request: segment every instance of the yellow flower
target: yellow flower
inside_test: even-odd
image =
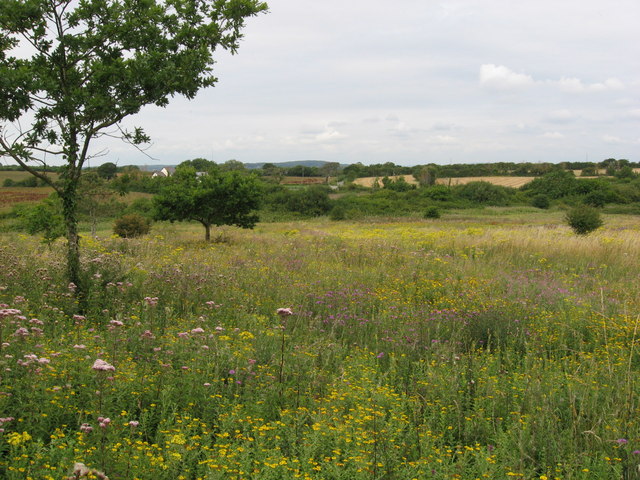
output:
[[[31,440],[33,438],[26,431],[21,434],[17,432],[12,432],[9,436],[8,440],[6,441],[11,445],[16,446]]]

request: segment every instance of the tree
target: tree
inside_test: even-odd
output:
[[[164,184],[159,193],[154,198],[157,219],[161,220],[180,221],[187,220],[200,222],[205,228],[205,240],[209,241],[211,226],[234,225],[244,228],[253,228],[258,219],[257,215],[253,211],[258,208],[261,195],[261,187],[259,181],[254,174],[249,175],[234,171],[227,172],[214,170],[205,175],[198,176],[192,167],[182,167],[177,169],[173,176],[164,180]]]
[[[64,234],[64,226],[60,202],[56,195],[54,194],[41,202],[34,205],[17,205],[14,209],[15,213],[21,220],[21,224],[25,231],[31,235],[41,233],[43,237],[43,242],[50,246],[59,237]]]
[[[230,159],[224,163],[220,166],[221,170],[226,171],[244,171],[245,167],[243,163],[239,161],[234,159]]]
[[[114,178],[116,175],[117,169],[117,165],[111,162],[106,162],[98,167],[96,171],[99,177],[108,180]]]
[[[586,235],[596,230],[603,225],[603,221],[598,210],[589,206],[583,206],[585,205],[573,208],[566,213],[565,220],[575,233],[579,235]]]
[[[83,165],[92,155],[92,142],[102,135],[116,135],[130,144],[139,145],[150,140],[141,128],[125,131],[120,123],[146,105],[166,106],[173,95],[181,95],[192,100],[201,88],[212,86],[217,80],[212,74],[213,52],[218,48],[236,53],[246,18],[266,10],[267,4],[256,0],[141,0],[1,0],[0,5],[0,157],[10,157],[26,170],[55,189],[62,201],[67,241],[67,271],[69,280],[78,286],[77,294],[82,297],[79,242],[77,223],[77,189]],[[62,160],[64,164],[59,181],[54,181],[42,168],[48,159]]]

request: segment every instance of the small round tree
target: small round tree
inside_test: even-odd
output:
[[[567,212],[565,219],[566,223],[570,226],[575,233],[579,235],[586,235],[597,229],[603,225],[603,221],[598,210],[588,206],[583,205],[583,206],[576,207]]]

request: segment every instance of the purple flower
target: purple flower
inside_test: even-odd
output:
[[[376,357],[377,359],[378,357],[378,359],[383,357],[385,355],[384,352],[380,352]]]

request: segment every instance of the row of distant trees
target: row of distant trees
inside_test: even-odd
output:
[[[626,159],[609,158],[599,162],[525,163],[502,162],[492,163],[442,165],[432,164],[412,166],[403,166],[388,162],[381,164],[364,165],[360,163],[343,166],[337,162],[328,162],[321,166],[298,165],[290,166],[279,166],[273,163],[266,163],[260,168],[250,170],[262,176],[280,180],[285,176],[306,177],[338,177],[342,180],[352,181],[357,178],[368,177],[380,177],[402,175],[412,175],[421,183],[429,184],[436,178],[498,176],[541,176],[556,170],[581,171],[581,176],[598,176],[604,174],[609,176],[632,177],[634,168],[640,168],[640,162],[632,162]],[[142,170],[137,166],[118,166],[110,161],[97,167],[86,168],[85,171],[95,171],[100,177],[108,180],[125,175],[135,179],[151,175],[148,171]],[[223,171],[241,171],[248,170],[242,162],[232,159],[221,164],[202,158],[183,161],[180,165],[193,167],[197,171],[203,172],[215,167]],[[23,184],[19,182],[3,185],[6,186],[36,186],[40,184],[33,181]],[[21,170],[21,166],[1,166],[0,170]],[[56,173],[62,167],[47,167],[47,171]]]

